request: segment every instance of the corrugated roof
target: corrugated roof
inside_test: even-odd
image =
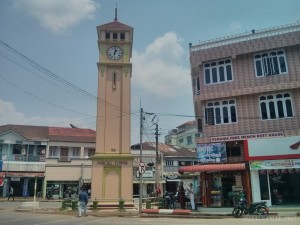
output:
[[[158,149],[164,156],[175,157],[189,157],[196,158],[196,151],[192,149],[185,148],[173,145],[166,144],[162,143],[158,143]],[[143,151],[146,150],[151,150],[155,151],[156,147],[156,143],[154,142],[144,142],[142,147]],[[139,145],[135,145],[131,147],[131,148],[136,150],[139,149]]]
[[[22,136],[28,140],[39,140],[37,141],[46,140],[54,141],[77,142],[96,142],[96,131],[91,129],[77,128],[55,127],[40,126],[18,125],[5,125],[0,127],[0,134],[5,133],[9,131],[12,131]]]

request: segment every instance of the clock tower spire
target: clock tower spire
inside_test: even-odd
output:
[[[99,60],[97,64],[98,70],[98,90],[97,111],[96,134],[96,152],[92,159],[92,199],[99,199],[99,202],[106,202],[110,201],[118,204],[120,198],[123,198],[127,202],[132,201],[132,195],[133,183],[132,178],[133,174],[132,170],[133,158],[130,152],[130,128],[131,106],[131,87],[132,65],[130,61],[132,53],[133,35],[133,28],[117,21],[117,5],[115,11],[115,17],[113,22],[97,26],[99,56]]]

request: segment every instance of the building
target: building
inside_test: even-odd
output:
[[[97,26],[99,58],[98,67],[98,82],[96,134],[96,153],[92,160],[92,198],[97,199],[101,202],[105,201],[110,204],[119,204],[119,198],[125,199],[125,204],[132,202],[132,170],[133,158],[130,153],[130,127],[131,105],[131,87],[132,65],[130,61],[132,53],[133,37],[133,28],[125,24],[119,22],[117,18],[117,9],[115,9],[115,16],[114,21]]]
[[[157,143],[158,158],[157,156],[158,162],[156,165],[156,142],[144,142],[142,148],[142,162],[146,164],[145,172],[142,177],[143,193],[143,197],[147,197],[152,195],[155,191],[155,186],[156,184],[160,185],[162,192],[167,191],[175,194],[179,185],[179,181],[183,181],[185,189],[193,182],[195,189],[195,193],[199,186],[199,181],[198,177],[194,174],[186,174],[182,176],[178,173],[179,166],[188,165],[192,165],[197,164],[196,157],[196,151],[192,149],[183,148],[178,146],[161,143]],[[131,146],[131,152],[134,157],[133,168],[133,193],[134,197],[139,197],[139,174],[140,152],[140,144],[136,144]]]
[[[3,166],[0,175],[4,180],[1,192],[1,196],[7,196],[9,185],[13,186],[15,196],[34,196],[34,193],[40,197],[45,197],[47,190],[55,199],[64,198],[66,193],[71,194],[77,194],[80,186],[84,185],[89,189],[91,185],[91,163],[90,156],[95,155],[95,146],[96,132],[90,129],[72,128],[37,126],[15,125],[4,125],[0,127],[0,154]],[[35,182],[37,188],[34,190]]]
[[[168,132],[168,135],[165,136],[165,143],[167,144],[176,145],[181,147],[188,148],[196,149],[196,137],[198,133],[198,131],[196,125],[196,121],[188,121],[176,127],[176,129],[173,129]]]
[[[196,171],[201,172],[201,189],[204,206],[220,206],[233,204],[231,197],[234,191],[243,191],[246,195],[248,201],[268,200],[269,205],[273,197],[271,193],[272,185],[270,181],[273,177],[263,169],[259,169],[253,165],[269,165],[271,160],[277,172],[294,173],[299,166],[298,161],[293,161],[300,157],[298,148],[292,152],[289,146],[298,143],[300,133],[298,116],[300,109],[300,68],[299,64],[300,56],[300,23],[261,30],[253,30],[244,34],[230,36],[207,41],[194,45],[190,44],[190,58],[194,105],[199,131],[203,134],[197,138],[197,148],[198,158],[202,165],[193,168],[189,167],[179,169],[183,173],[189,171]],[[287,194],[286,199],[295,198],[299,203],[300,197],[299,186],[291,185],[292,180],[299,179],[300,174],[289,174],[289,178],[285,178],[285,186],[294,188],[293,194]],[[279,140],[285,143],[285,148],[278,149],[275,145]],[[292,162],[293,170],[286,170],[289,163],[283,163],[279,160],[286,162]],[[259,160],[261,164],[252,161]],[[271,167],[267,167],[267,172]]]

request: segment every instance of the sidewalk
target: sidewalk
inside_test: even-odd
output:
[[[151,209],[148,213],[145,208],[140,216],[167,216],[190,217],[215,218],[219,218],[232,217],[231,213],[234,208],[212,208],[198,207],[197,211],[185,210],[175,209],[177,210],[155,209]],[[38,209],[33,212],[40,213],[54,213],[76,215],[77,211],[66,210],[64,211],[61,210],[62,204],[62,200],[51,200],[47,201],[37,197],[36,201],[38,204]],[[279,206],[269,207],[270,216],[290,217],[300,216],[300,206],[283,206]],[[139,216],[138,206],[133,209],[123,211],[125,212],[120,212],[117,210],[98,210],[96,211],[88,210],[89,215],[98,216]],[[22,203],[27,202],[33,202],[33,198],[15,198],[15,201],[9,200],[8,202],[7,198],[0,198],[0,209],[17,210]]]

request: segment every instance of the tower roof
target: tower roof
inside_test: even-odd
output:
[[[116,20],[115,20],[112,22],[97,26],[97,28],[104,29],[124,29],[128,30],[129,29],[133,29],[133,27],[127,25],[119,22]]]

